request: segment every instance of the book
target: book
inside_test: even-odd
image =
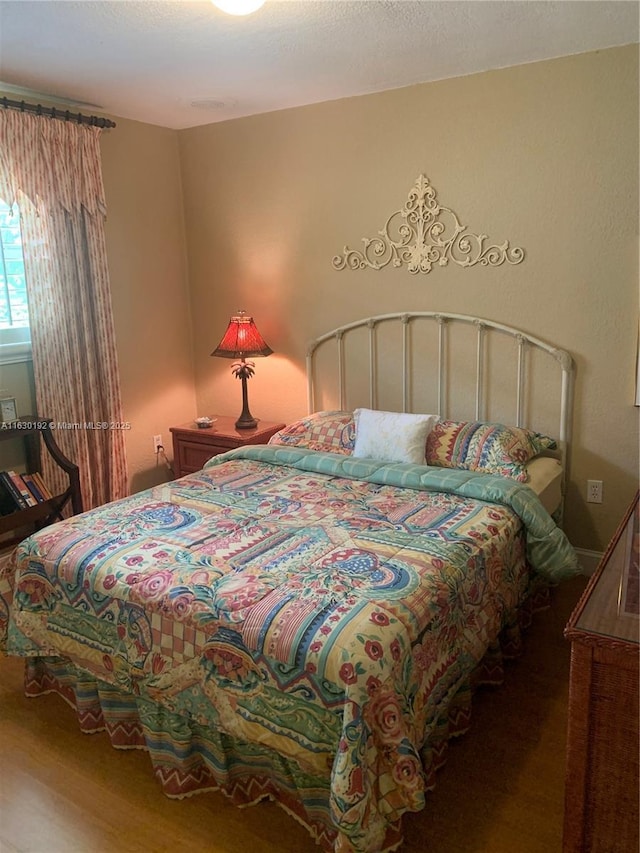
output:
[[[13,483],[25,502],[25,506],[35,506],[38,502],[29,490],[19,474],[12,470],[8,470],[7,472]]]
[[[44,482],[40,473],[34,472],[31,476],[43,496],[44,500],[48,500],[52,498],[52,494]]]
[[[0,516],[8,515],[13,513],[20,509],[17,504],[12,494],[0,476]]]
[[[37,485],[32,475],[26,473],[21,475],[22,479],[26,486],[34,497],[37,503],[42,503],[45,499]]]
[[[28,505],[21,493],[16,487],[7,471],[0,471],[0,479],[8,492],[12,497],[16,505],[17,509],[24,509],[28,507]]]

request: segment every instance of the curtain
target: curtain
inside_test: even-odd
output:
[[[18,203],[20,211],[32,341],[34,375],[38,416],[52,419],[56,427],[56,440],[65,454],[78,465],[85,510],[124,496],[128,489],[123,421],[104,232],[106,209],[102,179],[98,128],[9,110],[0,110],[0,197],[8,204]],[[57,490],[63,485],[62,473],[43,452],[44,475]]]

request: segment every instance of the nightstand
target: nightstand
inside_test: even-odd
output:
[[[236,417],[217,416],[215,423],[210,428],[198,428],[193,421],[188,423],[170,428],[173,438],[174,461],[173,465],[176,479],[193,472],[199,471],[210,458],[234,448],[254,444],[266,444],[275,433],[285,427],[284,423],[258,421],[257,428],[237,430],[235,426]]]

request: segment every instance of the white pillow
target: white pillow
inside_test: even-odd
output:
[[[429,433],[439,419],[438,415],[399,413],[359,408],[354,411],[356,430],[355,444],[353,452],[353,457],[366,457],[385,462],[399,462],[425,464],[426,439]]]

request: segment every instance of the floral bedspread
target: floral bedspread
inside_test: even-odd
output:
[[[529,586],[530,568],[555,582],[576,571],[575,553],[528,487],[502,478],[424,466],[386,465],[341,456],[277,447],[246,447],[213,459],[205,470],[44,529],[22,543],[0,577],[0,647],[12,655],[64,657],[101,681],[245,742],[269,748],[294,763],[303,777],[326,784],[328,813],[337,833],[336,849],[381,850],[388,829],[406,811],[423,807],[425,783],[420,753],[451,698],[517,610]]]

